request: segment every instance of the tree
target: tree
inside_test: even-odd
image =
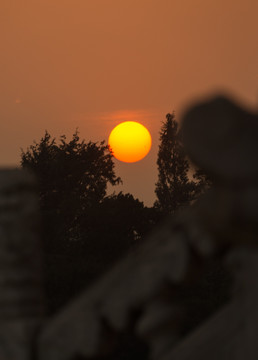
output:
[[[55,297],[61,299],[59,287],[70,287],[66,291],[67,295],[63,301],[72,294],[71,283],[76,282],[75,275],[79,270],[79,265],[75,261],[84,245],[86,233],[91,231],[91,224],[94,220],[94,213],[97,217],[98,209],[106,195],[108,184],[115,185],[122,180],[115,175],[113,158],[108,148],[102,141],[100,144],[91,142],[86,143],[80,140],[77,130],[71,141],[67,141],[65,136],[61,136],[59,144],[47,131],[39,143],[35,143],[21,154],[21,166],[30,170],[35,174],[38,181],[38,189],[42,223],[41,233],[45,257],[45,263],[47,275],[47,290],[50,301],[50,307],[57,308],[59,304]],[[82,218],[89,224],[88,230],[82,222]],[[89,253],[84,261],[91,257]],[[101,226],[100,219],[97,226]]]
[[[157,161],[158,169],[158,180],[155,191],[157,198],[155,205],[163,214],[174,213],[182,206],[190,204],[192,200],[194,200],[200,191],[202,184],[198,185],[194,180],[195,179],[189,180],[189,174],[190,166],[182,144],[180,131],[178,127],[178,123],[176,122],[174,113],[166,115],[166,120],[162,125],[160,133],[160,142]]]
[[[32,144],[26,151],[22,151],[21,160],[22,167],[27,168],[35,173],[38,181],[40,202],[41,209],[46,216],[50,214],[55,223],[62,221],[62,236],[68,240],[71,240],[69,234],[72,233],[73,240],[80,236],[77,232],[77,221],[80,215],[102,201],[105,196],[108,183],[115,185],[119,183],[121,179],[115,176],[113,158],[103,141],[99,144],[91,142],[87,143],[80,140],[77,130],[71,141],[67,142],[65,136],[61,136],[59,145],[47,131],[39,143]]]

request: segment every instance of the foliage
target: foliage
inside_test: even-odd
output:
[[[186,158],[185,152],[180,140],[180,134],[178,130],[178,125],[175,119],[175,114],[166,114],[166,120],[162,125],[160,133],[160,142],[157,162],[158,168],[158,180],[155,191],[157,198],[155,205],[157,207],[164,213],[175,213],[180,206],[187,204],[193,199],[195,188],[195,183],[189,179],[188,175],[189,171],[189,164]]]
[[[87,196],[87,200],[100,201],[106,194],[107,183],[110,182],[113,186],[119,183],[121,179],[115,176],[113,159],[107,147],[102,141],[99,146],[97,143],[81,141],[76,130],[71,141],[67,142],[65,136],[61,136],[59,145],[56,144],[56,140],[51,138],[50,134],[46,131],[39,144],[36,143],[28,148],[26,152],[22,151],[22,167],[28,167],[35,171],[40,183],[41,197],[47,198],[50,190],[52,193],[59,192],[64,192],[64,196],[67,189],[73,188],[75,193],[79,193],[83,191]],[[47,188],[51,182],[51,189]],[[81,200],[85,201],[85,197]]]
[[[36,175],[39,185],[40,206],[46,217],[49,215],[49,222],[62,223],[63,234],[58,234],[70,238],[70,233],[74,240],[80,236],[77,232],[77,220],[86,209],[88,210],[105,197],[108,183],[115,185],[119,183],[121,179],[115,176],[113,159],[108,149],[103,142],[99,144],[91,142],[87,143],[80,141],[78,132],[75,133],[71,141],[67,142],[65,136],[61,136],[59,145],[51,137],[47,131],[40,142],[30,146],[26,152],[22,151],[22,158],[21,163],[22,167],[31,169]]]
[[[177,122],[176,122],[174,113],[166,115],[166,120],[162,125],[160,133],[160,142],[157,162],[158,168],[158,180],[155,191],[157,198],[155,205],[163,214],[174,213],[181,207],[189,204],[196,199],[205,188],[211,185],[211,181],[203,171],[199,169],[195,169],[192,177],[190,176],[191,170],[190,165],[182,143],[180,130]]]
[[[61,299],[60,284],[63,290],[71,285],[77,271],[76,257],[83,246],[83,237],[87,230],[82,225],[81,218],[92,218],[94,213],[97,217],[97,208],[106,196],[107,184],[116,185],[122,180],[115,175],[112,156],[104,142],[99,144],[91,142],[86,143],[80,139],[76,131],[71,141],[67,141],[65,136],[61,136],[59,145],[47,131],[39,143],[35,143],[21,153],[21,166],[35,172],[39,186],[39,200],[42,217],[42,236],[47,276],[47,290],[51,303],[56,303],[55,296]],[[66,289],[66,296],[70,297],[69,293],[74,289]]]

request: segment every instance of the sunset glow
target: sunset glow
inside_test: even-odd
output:
[[[152,141],[151,136],[148,130],[141,124],[137,122],[131,121],[126,121],[116,126],[111,132],[108,141],[111,150],[116,159],[121,161],[130,163],[139,161],[145,157],[149,153],[151,146]]]

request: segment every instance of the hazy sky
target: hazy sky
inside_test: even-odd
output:
[[[124,120],[136,120],[146,125],[153,137],[153,146],[149,155],[139,163],[128,164],[115,161],[117,175],[122,177],[124,184],[120,189],[126,192],[130,192],[148,205],[152,205],[157,174],[156,164],[159,130],[166,113],[175,110],[178,117],[186,104],[194,98],[220,90],[226,90],[254,108],[258,103],[258,0],[253,0],[0,0],[0,67],[1,71],[0,96],[0,166],[18,164],[20,159],[20,147],[25,148],[42,137],[46,129],[55,136],[66,134],[69,138],[78,126],[82,138],[95,141],[107,140],[109,133],[115,125]]]

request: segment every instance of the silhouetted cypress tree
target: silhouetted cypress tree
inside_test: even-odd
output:
[[[178,210],[180,206],[189,204],[195,197],[196,193],[196,184],[194,181],[190,180],[188,175],[190,167],[181,141],[181,137],[177,122],[176,122],[174,113],[166,115],[166,120],[162,125],[160,133],[160,142],[157,161],[158,169],[158,180],[155,191],[157,198],[155,205],[163,214],[174,213]]]

